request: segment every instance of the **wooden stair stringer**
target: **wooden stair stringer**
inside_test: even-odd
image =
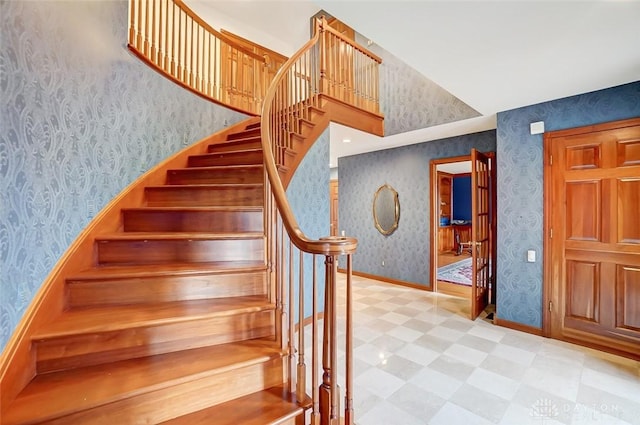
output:
[[[293,145],[292,152],[286,152],[283,170],[280,174],[284,188],[287,188],[297,168],[313,144],[329,125],[331,121],[378,136],[384,136],[384,119],[382,115],[369,112],[326,95],[320,94],[320,103],[319,108],[311,107],[308,115],[310,119],[299,119],[300,123],[301,133],[292,134]]]

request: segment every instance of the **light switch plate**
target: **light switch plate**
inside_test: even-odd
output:
[[[539,134],[544,133],[544,121],[538,121],[540,122],[535,122],[530,124],[530,131],[531,135]]]
[[[527,261],[532,263],[536,261],[536,251],[534,250],[528,250],[527,253]]]

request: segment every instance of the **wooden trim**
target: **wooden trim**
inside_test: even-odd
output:
[[[96,261],[94,251],[94,240],[98,233],[115,232],[122,227],[121,209],[143,205],[144,199],[144,190],[145,186],[161,185],[165,183],[167,170],[185,166],[188,155],[206,152],[208,144],[231,133],[239,131],[252,123],[258,122],[259,118],[250,118],[203,139],[171,156],[144,174],[126,188],[97,214],[71,245],[56,264],[35,295],[0,357],[0,407],[8,406],[10,401],[16,396],[35,374],[35,354],[31,344],[31,339],[36,330],[44,324],[49,322],[65,308],[64,301],[66,277],[93,266]]]
[[[542,333],[544,336],[551,337],[552,328],[551,325],[551,311],[547,307],[551,301],[552,293],[552,243],[549,237],[552,226],[551,220],[552,196],[552,169],[550,161],[552,150],[550,132],[543,135],[543,233],[543,266],[542,289]]]
[[[470,161],[471,159],[470,155],[463,155],[461,156],[451,157],[435,159],[432,159],[431,162],[432,163],[436,165],[458,162]]]
[[[554,339],[597,350],[632,359],[640,362],[640,352],[637,351],[637,344],[632,343],[612,345],[609,340],[605,338],[601,338],[597,335],[589,335],[592,339],[588,341],[583,338],[581,339],[578,338],[579,333],[576,333],[576,338],[573,338],[569,335],[563,335],[559,337],[552,337]]]
[[[321,92],[318,96],[320,100],[320,107],[327,112],[329,121],[349,126],[362,131],[382,137],[384,134],[384,116],[378,113],[363,109]],[[364,119],[362,115],[367,115],[368,119]]]
[[[493,322],[495,325],[500,326],[535,335],[540,336],[544,336],[542,329],[528,325],[523,324],[516,322],[501,319],[496,316]]]
[[[549,137],[562,137],[570,135],[576,135],[622,128],[640,125],[640,117],[607,122],[579,127],[559,130],[544,133],[545,136],[549,135]]]
[[[358,276],[374,280],[383,281],[381,282],[390,283],[396,285],[403,286],[426,291],[432,292],[432,287],[416,283],[386,277],[382,276],[375,275],[363,272],[353,271],[352,274]],[[340,269],[339,267],[338,272],[345,273],[347,269]]]

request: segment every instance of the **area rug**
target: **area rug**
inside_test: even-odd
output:
[[[437,279],[440,280],[469,286],[471,285],[472,269],[472,258],[470,257],[460,261],[437,269]]]

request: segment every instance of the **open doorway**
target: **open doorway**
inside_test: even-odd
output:
[[[494,158],[493,154],[482,154],[474,150],[471,155],[431,161],[431,282],[433,291],[467,299],[470,304],[470,315],[473,320],[484,310],[487,305],[495,303],[495,270],[496,266],[495,231],[496,194],[495,187]]]

